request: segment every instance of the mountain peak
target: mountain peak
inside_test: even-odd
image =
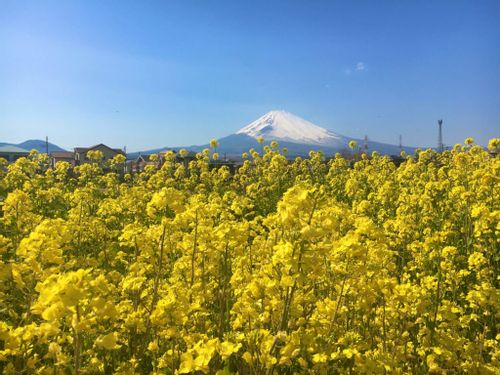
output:
[[[266,140],[282,140],[290,142],[308,144],[326,144],[339,141],[342,136],[314,124],[298,116],[283,110],[273,110],[238,131],[236,134],[244,134],[254,138],[262,137]]]

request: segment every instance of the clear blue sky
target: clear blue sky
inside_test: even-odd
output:
[[[128,150],[206,143],[210,138],[227,136],[272,109],[286,109],[319,125],[348,136],[362,137],[366,134],[374,140],[396,144],[401,133],[405,145],[434,146],[437,140],[437,118],[444,118],[444,142],[452,145],[471,135],[481,144],[500,133],[500,1],[346,1],[188,1],[64,1],[1,0],[0,5],[0,141],[15,142],[48,136],[52,142],[68,148],[103,142],[115,147],[127,146]]]

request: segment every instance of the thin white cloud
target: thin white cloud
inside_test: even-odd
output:
[[[361,62],[358,62],[356,65],[356,71],[362,71],[366,70],[366,67],[365,63]]]
[[[347,75],[356,74],[354,73],[362,72],[367,70],[367,67],[365,63],[361,61],[353,65],[344,69],[344,74]]]

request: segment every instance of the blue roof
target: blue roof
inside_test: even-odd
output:
[[[3,146],[0,146],[0,153],[24,153],[28,154],[30,151],[27,150],[13,145],[7,145]]]

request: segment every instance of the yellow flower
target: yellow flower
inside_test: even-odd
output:
[[[498,153],[500,149],[500,138],[492,138],[491,140],[490,138],[488,145],[488,149],[492,152]]]
[[[324,373],[333,369],[339,373],[406,373],[410,368],[419,373],[498,373],[499,342],[494,315],[499,312],[497,257],[500,212],[498,139],[491,139],[489,152],[469,141],[443,153],[423,149],[396,162],[380,154],[344,158],[340,153],[332,157],[313,150],[306,156],[288,160],[273,142],[265,148],[261,139],[263,156],[251,149],[244,163],[213,168],[212,153],[217,157],[216,142],[193,159],[179,163],[172,151],[162,153],[164,164],[122,174],[123,156],[102,162],[99,155],[89,155],[100,163],[85,163],[72,169],[68,162],[49,169],[47,156],[35,151],[11,164],[0,158],[0,366],[6,374],[28,373],[57,373],[78,367],[81,373],[206,373]]]
[[[223,360],[227,359],[229,357],[234,353],[238,352],[241,347],[241,343],[236,344],[226,341],[225,341],[221,343],[220,350],[219,352]]]
[[[464,143],[469,146],[473,145],[474,143],[474,139],[471,137],[469,137],[465,139]]]
[[[103,348],[107,350],[111,350],[116,349],[120,346],[117,343],[117,339],[115,331],[106,335],[98,337],[95,342],[97,346]]]
[[[157,352],[159,348],[157,341],[153,341],[148,344],[148,350],[150,350],[152,352]]]
[[[218,147],[219,144],[217,140],[216,139],[212,139],[209,144],[210,144],[211,149],[212,148],[214,148]]]
[[[312,359],[314,363],[323,363],[327,362],[328,358],[328,356],[324,353],[316,353],[318,354],[314,354]]]
[[[181,363],[178,372],[180,374],[186,374],[192,372],[194,369],[194,365],[193,356],[189,352],[187,353],[183,353],[181,356]]]

